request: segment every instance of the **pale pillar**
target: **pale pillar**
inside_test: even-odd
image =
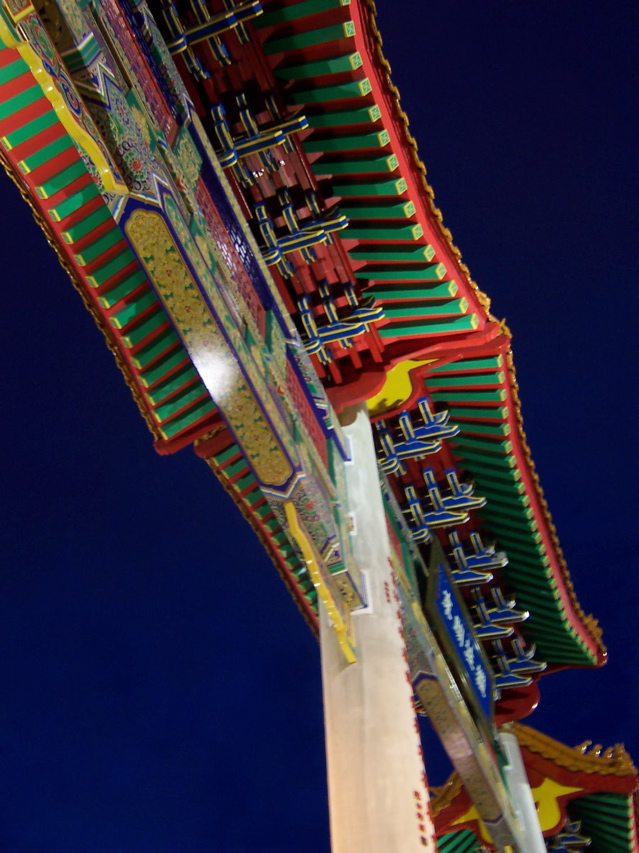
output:
[[[505,774],[514,807],[523,829],[523,838],[521,846],[521,853],[546,853],[547,849],[539,821],[537,811],[521,754],[519,743],[515,733],[506,729],[501,730],[499,737],[508,761],[505,767]]]
[[[354,513],[355,531],[352,540],[355,560],[367,579],[368,608],[353,617],[357,662],[347,663],[323,608],[321,608],[321,643],[332,853],[414,853],[435,850],[427,787],[400,616],[389,557],[390,551],[371,427],[366,409],[362,406],[352,424],[344,428],[351,442],[353,460],[346,468],[350,510]]]

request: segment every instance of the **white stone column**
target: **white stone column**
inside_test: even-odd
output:
[[[349,504],[355,520],[354,553],[358,566],[367,575],[368,609],[353,616],[357,663],[347,664],[325,612],[321,609],[321,643],[332,853],[414,853],[435,850],[427,787],[399,611],[389,559],[389,545],[372,434],[367,411],[363,406],[352,424],[344,429],[351,442],[353,460],[346,469]]]
[[[546,853],[546,847],[530,785],[526,773],[517,736],[506,728],[501,730],[499,737],[508,761],[505,767],[505,773],[515,811],[520,821],[523,832],[520,849],[522,853]]]

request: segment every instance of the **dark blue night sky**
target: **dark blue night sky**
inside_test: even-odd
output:
[[[2,260],[2,372],[0,570],[0,853],[245,853],[328,853],[328,836],[318,647],[258,542],[204,463],[188,449],[170,458],[156,456],[149,433],[100,334],[9,181],[0,180]],[[379,0],[379,22],[387,55],[443,214],[478,284],[493,298],[493,312],[511,327],[528,439],[583,609],[600,617],[611,660],[600,672],[565,672],[542,679],[542,703],[528,722],[569,743],[623,741],[639,760],[639,662],[635,618],[639,590],[635,435],[637,420],[637,197],[639,8],[628,0]]]

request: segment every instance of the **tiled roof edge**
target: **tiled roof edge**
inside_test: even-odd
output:
[[[377,60],[384,71],[385,81],[396,107],[396,116],[405,136],[407,147],[411,150],[415,167],[421,176],[423,187],[432,213],[436,220],[443,237],[449,246],[468,282],[485,311],[489,320],[496,320],[490,313],[490,299],[486,293],[482,291],[472,277],[468,266],[461,260],[462,254],[458,247],[454,244],[452,233],[443,223],[443,214],[434,201],[435,196],[434,191],[427,180],[427,170],[419,156],[417,143],[410,131],[408,117],[401,107],[399,91],[392,81],[391,76],[391,67],[382,50],[382,38],[376,23],[376,8],[374,0],[361,0],[368,13],[370,33],[374,42]]]
[[[599,745],[592,746],[590,741],[575,747],[569,747],[534,729],[519,723],[512,723],[513,729],[521,746],[571,771],[597,774],[606,776],[631,777],[636,781],[637,769],[622,744],[617,744],[605,750]]]
[[[602,631],[596,618],[591,614],[585,614],[578,600],[557,533],[536,469],[524,430],[521,403],[512,350],[509,345],[505,352],[507,366],[515,408],[514,413],[519,439],[543,516],[553,547],[554,552],[563,583],[576,617],[598,651],[598,661],[600,665],[606,662],[607,656],[607,650],[602,638]],[[502,331],[512,339],[512,336],[505,323],[502,323]]]

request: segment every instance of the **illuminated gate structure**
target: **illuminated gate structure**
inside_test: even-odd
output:
[[[381,851],[564,850],[638,851],[634,767],[622,747],[569,749],[520,724],[538,701],[540,675],[566,666],[597,667],[606,661],[599,628],[577,601],[524,437],[508,328],[491,315],[489,301],[472,280],[437,210],[383,55],[371,0],[114,0],[2,0],[0,7],[0,156],[107,340],[162,455],[191,446],[217,475],[263,543],[307,622],[321,638],[333,850],[347,853]],[[429,794],[414,712],[428,715],[456,769],[447,786]]]

